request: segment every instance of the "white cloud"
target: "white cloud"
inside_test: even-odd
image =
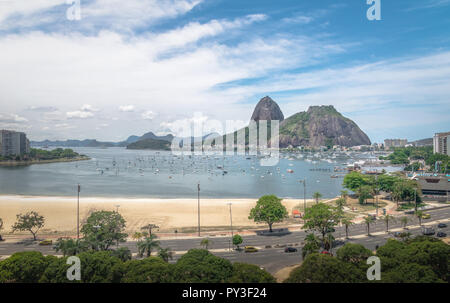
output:
[[[80,111],[73,111],[71,112],[67,112],[66,114],[68,119],[73,118],[78,118],[82,119],[89,118],[94,116],[92,112]]]
[[[29,120],[16,114],[6,114],[0,113],[0,122],[3,123],[7,123],[11,124],[27,122]]]
[[[153,120],[155,116],[155,113],[152,111],[146,111],[141,114],[143,115],[141,115],[144,120]]]
[[[81,111],[88,112],[95,112],[100,110],[98,109],[93,107],[92,105],[88,104],[84,104],[83,106],[82,104]]]
[[[133,112],[135,110],[135,106],[133,105],[121,105],[120,107],[119,105],[119,110],[122,112]]]

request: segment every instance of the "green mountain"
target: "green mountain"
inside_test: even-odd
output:
[[[172,143],[165,140],[151,139],[144,139],[127,145],[127,149],[140,149],[161,150],[170,150],[171,144]]]

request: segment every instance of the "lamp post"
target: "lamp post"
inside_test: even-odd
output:
[[[120,206],[121,205],[115,205],[116,209],[117,214]]]
[[[81,188],[80,184],[78,184],[77,191],[77,240],[79,240],[79,200]]]
[[[415,203],[415,210],[417,213],[417,190],[418,189],[414,188],[414,191],[415,195],[414,193]]]
[[[233,231],[232,216],[232,207],[231,209],[232,203],[228,203],[230,212],[230,219],[231,235],[231,241],[233,238]]]
[[[198,182],[198,235],[200,238],[200,182]]]
[[[299,180],[300,183],[303,183],[304,191],[303,190],[304,194],[304,214],[306,211],[306,178],[302,180]]]

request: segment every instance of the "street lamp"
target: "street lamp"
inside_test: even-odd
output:
[[[77,240],[79,240],[79,200],[81,188],[80,184],[78,184],[77,191]]]
[[[231,209],[232,203],[228,203],[230,212],[230,219],[231,235],[231,239],[233,239],[233,231],[232,216],[232,207]]]
[[[116,209],[117,214],[118,212],[118,208],[119,210],[120,205],[115,205]]]
[[[198,235],[200,238],[200,182],[198,182],[198,188],[197,186],[198,192]]]
[[[304,194],[304,214],[306,211],[306,178],[302,180],[299,180],[300,183],[303,183],[304,187],[304,192],[303,190]]]

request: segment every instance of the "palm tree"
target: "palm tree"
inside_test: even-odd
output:
[[[160,243],[156,240],[157,236],[155,235],[149,235],[142,240],[137,243],[138,250],[138,254],[142,257],[145,252],[147,257],[151,256],[151,254],[152,250],[160,247]]]
[[[347,240],[349,238],[348,236],[348,232],[349,226],[354,224],[350,219],[346,218],[345,217],[342,221],[342,223],[345,227],[346,236]]]
[[[395,218],[393,216],[389,215],[385,215],[383,218],[383,219],[386,224],[386,232],[389,232],[389,222],[391,221],[395,222]]]
[[[313,195],[313,197],[316,201],[316,203],[319,203],[319,200],[322,196],[323,195],[319,192],[315,192]]]
[[[166,262],[173,259],[174,252],[169,248],[160,248],[158,254],[158,256]]]
[[[332,233],[328,233],[324,239],[324,248],[326,251],[330,251],[332,247],[333,243],[335,239]]]
[[[341,196],[345,201],[346,204],[347,200],[348,195],[349,195],[347,190],[341,190]]]
[[[150,236],[152,236],[152,229],[159,229],[159,226],[158,226],[154,224],[148,224],[144,226],[140,229],[143,230],[148,230],[149,237]]]
[[[320,242],[319,238],[315,235],[311,233],[312,234],[308,234],[305,239],[305,243],[302,249],[302,258],[305,259],[305,258],[308,254],[318,252],[318,251],[320,247]]]
[[[205,239],[203,239],[200,244],[202,247],[203,245],[205,249],[208,250],[208,245],[209,247],[212,243],[212,241],[207,238]]]
[[[374,220],[375,219],[371,216],[368,216],[364,218],[364,222],[367,224],[367,228],[368,234],[366,235],[370,236],[370,225]]]
[[[135,232],[132,236],[133,239],[137,241],[138,241],[143,237],[144,237],[143,233],[139,232]]]
[[[406,216],[405,216],[400,219],[400,220],[402,224],[404,229],[406,229],[406,226],[409,221],[409,218]]]
[[[422,220],[424,215],[423,211],[418,210],[418,211],[415,212],[415,216],[419,219],[419,224],[421,227],[422,223]]]

